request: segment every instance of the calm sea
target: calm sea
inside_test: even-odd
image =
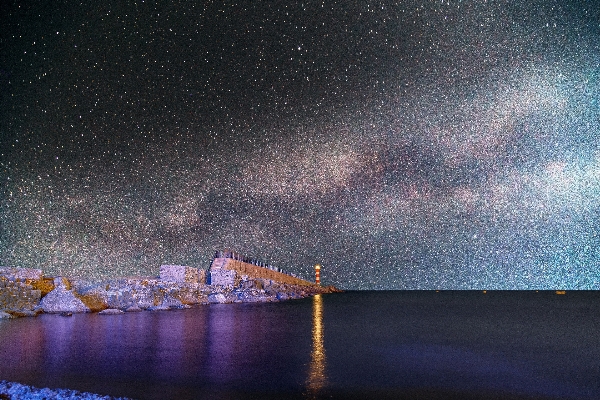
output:
[[[376,292],[347,292],[279,303],[211,305],[187,310],[133,313],[117,316],[86,314],[65,317],[54,315],[0,321],[0,379],[42,387],[61,388],[142,399],[333,398],[403,398],[593,399],[600,399],[600,292],[568,292],[564,295],[548,292],[462,292],[382,291]]]

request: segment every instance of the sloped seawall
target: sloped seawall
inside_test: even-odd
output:
[[[220,271],[234,271],[241,276],[245,275],[253,279],[266,279],[285,284],[305,286],[314,286],[313,282],[308,281],[280,272],[231,258],[226,258],[222,257],[214,259],[211,268],[211,276],[213,276],[213,272]]]

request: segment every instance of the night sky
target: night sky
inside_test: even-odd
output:
[[[0,7],[0,265],[40,268],[46,273],[93,278],[133,275],[156,275],[162,263],[207,268],[216,249],[230,249],[311,279],[313,264],[322,263],[322,282],[349,289],[600,289],[600,5],[593,1],[404,1],[394,2],[186,1],[130,2],[13,1]]]

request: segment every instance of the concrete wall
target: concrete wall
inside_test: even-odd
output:
[[[206,270],[200,270],[197,268],[185,266],[175,265],[162,265],[160,268],[160,280],[171,281],[181,283],[206,283]]]
[[[314,285],[314,283],[279,272],[262,267],[229,258],[214,258],[211,268],[211,285],[212,283],[212,279],[213,271],[223,270],[236,271],[237,274],[242,275],[246,275],[250,278],[259,278],[272,280],[281,283],[307,286]]]
[[[210,284],[212,285],[233,286],[239,281],[239,277],[236,271],[224,269],[215,269],[210,271]]]

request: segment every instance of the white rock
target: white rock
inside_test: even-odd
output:
[[[223,303],[227,302],[227,300],[226,296],[222,293],[213,293],[209,295],[208,298],[209,303]]]
[[[67,290],[62,287],[58,287],[49,293],[41,300],[40,305],[44,312],[52,313],[71,312],[90,312],[90,309],[78,298],[74,294],[71,290]]]

